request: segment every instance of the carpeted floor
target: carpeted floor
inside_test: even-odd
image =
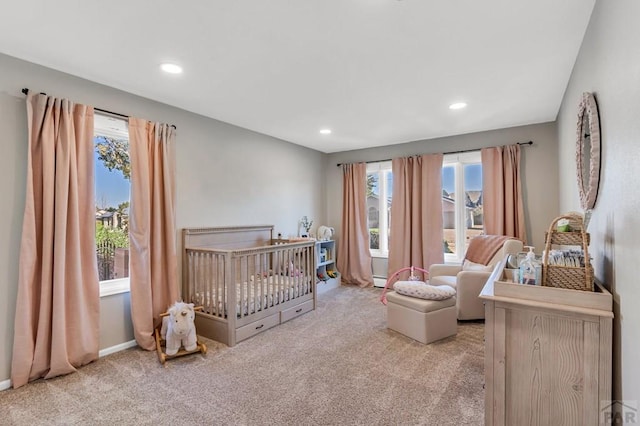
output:
[[[163,368],[154,352],[131,349],[107,356],[68,376],[35,382],[19,389],[0,392],[0,425],[96,424],[139,425],[151,424],[246,425],[483,425],[483,323],[460,323],[457,335],[426,346],[386,329],[386,310],[378,300],[380,289],[362,289],[344,286],[320,295],[316,310],[258,335],[231,348],[216,342],[205,340],[209,349],[207,355],[196,354],[171,360]]]

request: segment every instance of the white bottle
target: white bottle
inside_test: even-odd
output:
[[[519,268],[520,280],[519,280],[521,284],[536,285],[539,283],[538,274],[539,269],[535,258],[534,247],[529,246],[529,251],[524,259],[520,263]]]

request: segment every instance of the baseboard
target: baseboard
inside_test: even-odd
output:
[[[99,351],[99,357],[103,357],[123,350],[133,347],[137,346],[137,342],[134,340],[132,340],[127,342],[103,349]]]
[[[9,389],[11,386],[11,381],[10,379],[6,379],[8,380],[0,381],[0,391],[3,391]]]
[[[384,288],[386,283],[387,279],[386,277],[381,277],[375,276],[373,277],[374,281],[374,287],[383,288]]]

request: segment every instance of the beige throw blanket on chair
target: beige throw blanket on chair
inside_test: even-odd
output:
[[[470,242],[465,255],[465,259],[475,263],[486,265],[490,262],[493,257],[503,245],[506,240],[514,238],[513,237],[497,235],[481,235],[473,238]]]

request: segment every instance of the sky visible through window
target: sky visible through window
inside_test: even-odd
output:
[[[464,171],[464,187],[466,191],[482,191],[482,166],[479,164],[466,164]],[[447,193],[451,193],[455,192],[454,167],[443,167],[443,189],[447,191]]]
[[[112,207],[118,207],[119,204],[129,200],[130,182],[124,178],[123,173],[117,170],[110,171],[104,166],[103,162],[98,160],[98,152],[94,149],[95,180],[97,207],[101,208]]]
[[[465,166],[465,181],[464,186],[467,191],[482,191],[482,166],[479,164],[469,164]],[[443,172],[442,176],[443,180],[443,189],[447,191],[447,193],[455,193],[454,167],[443,167]],[[379,191],[377,178],[372,189],[374,194],[378,195]],[[387,189],[391,195],[391,186]]]

